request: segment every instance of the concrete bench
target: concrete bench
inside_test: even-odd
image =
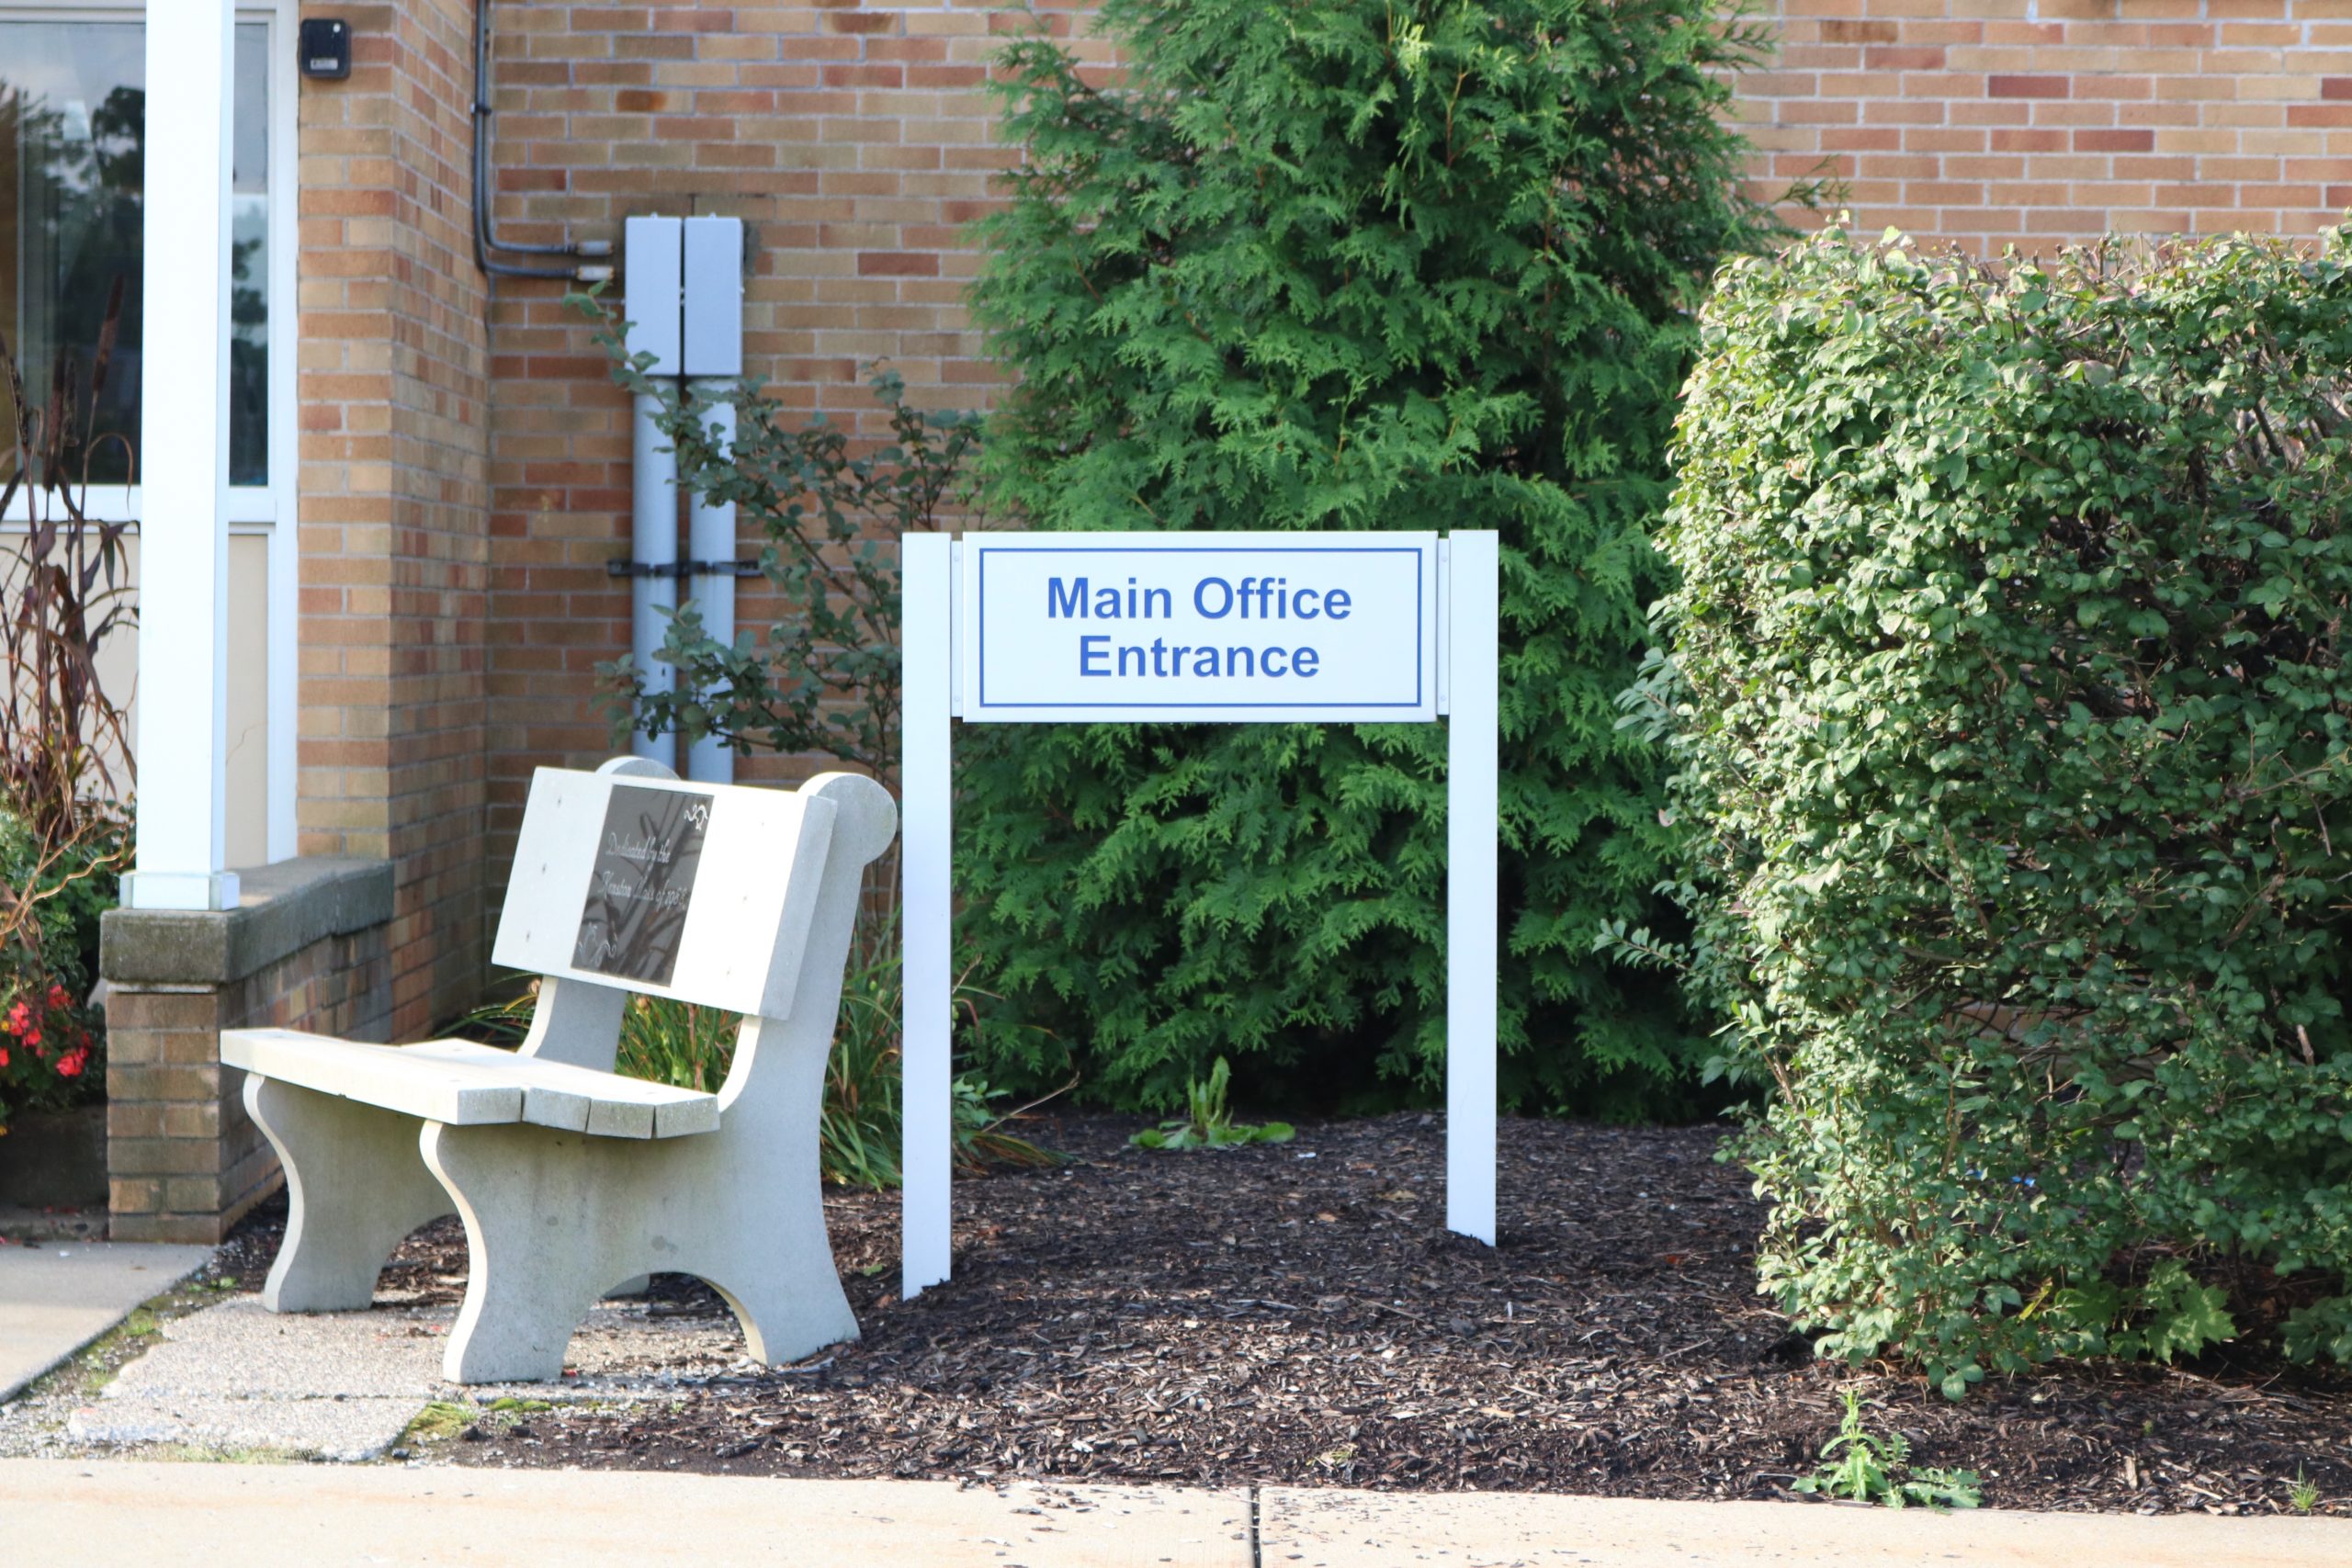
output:
[[[530,1032],[517,1053],[454,1039],[393,1047],[268,1029],[223,1032],[221,1060],[248,1071],[243,1101],[282,1159],[289,1194],[288,1230],[263,1294],[273,1312],[340,1311],[368,1307],[381,1266],[416,1226],[454,1211],[464,1221],[470,1263],[466,1298],[445,1356],[446,1375],[460,1383],[556,1379],[570,1335],[596,1299],[652,1270],[695,1274],[714,1285],[738,1316],[752,1357],[771,1365],[859,1334],[832,1263],[822,1210],[817,1150],[822,1089],[864,871],[896,834],[896,810],[886,790],[862,776],[826,773],[795,792],[682,783],[654,764],[621,758],[593,773],[542,768],[533,780],[492,958],[543,976]],[[632,992],[724,1009],[744,1015],[729,1077],[714,1096],[613,1074],[623,1008]]]

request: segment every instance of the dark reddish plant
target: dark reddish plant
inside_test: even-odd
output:
[[[89,812],[108,813],[128,792],[133,767],[124,709],[102,691],[96,659],[104,641],[135,621],[125,546],[130,522],[93,518],[86,507],[92,462],[109,446],[131,449],[128,436],[96,429],[97,412],[113,357],[123,293],[119,277],[113,288],[85,387],[76,353],[62,348],[51,366],[46,399],[35,401],[4,336],[0,336],[0,399],[6,399],[6,439],[0,442],[0,519],[23,495],[28,525],[21,547],[8,553],[0,580],[0,658],[12,700],[0,706],[0,802],[17,813],[45,847],[78,840]]]
[[[112,901],[114,882],[130,850],[129,800],[134,770],[125,708],[100,684],[96,656],[107,638],[136,623],[126,545],[131,523],[91,515],[89,477],[101,452],[135,477],[129,437],[98,428],[100,400],[112,364],[125,286],[117,279],[85,376],[81,353],[62,348],[50,368],[44,394],[31,390],[6,338],[0,338],[0,519],[11,519],[0,558],[0,1131],[11,1106],[62,1101],[96,1082],[97,1014],[74,994],[92,978],[96,910]]]

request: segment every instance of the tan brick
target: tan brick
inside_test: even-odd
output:
[[[198,1245],[215,1245],[224,1238],[227,1226],[218,1215],[207,1213],[183,1213],[147,1212],[127,1213],[118,1208],[109,1223],[109,1235],[112,1240],[130,1242],[161,1242]]]
[[[220,1134],[221,1111],[219,1102],[170,1104],[160,1107],[162,1135],[178,1139],[199,1140],[217,1139]]]
[[[153,1139],[168,1135],[167,1120],[171,1107],[164,1104],[130,1102],[118,1098],[109,1100],[107,1108],[107,1132],[109,1139]],[[119,1043],[109,1041],[110,1053]]]
[[[219,1018],[216,999],[210,991],[153,990],[133,985],[109,988],[107,1002],[109,1028],[160,1031],[212,1029],[218,1025]]]
[[[169,1177],[164,1182],[164,1207],[168,1213],[216,1214],[220,1207],[223,1195],[223,1185],[218,1175]]]
[[[110,1176],[133,1177],[177,1176],[219,1171],[220,1151],[216,1141],[167,1138],[109,1139],[108,1160]]]

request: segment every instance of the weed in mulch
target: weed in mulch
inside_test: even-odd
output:
[[[2057,1509],[2290,1511],[2300,1475],[2314,1513],[2352,1513],[2352,1380],[2241,1355],[2172,1368],[2076,1364],[1988,1384],[1957,1405],[1900,1371],[1819,1364],[1753,1287],[1753,1247],[1762,1214],[1740,1172],[1714,1162],[1715,1132],[1509,1121],[1501,1128],[1502,1245],[1490,1249],[1443,1230],[1443,1126],[1434,1116],[1302,1125],[1294,1143],[1170,1156],[1129,1148],[1133,1122],[1075,1115],[1046,1122],[1041,1140],[1078,1163],[958,1183],[956,1280],[908,1302],[896,1301],[897,1194],[829,1193],[834,1251],[865,1336],[794,1368],[712,1382],[656,1404],[557,1409],[531,1416],[529,1439],[451,1444],[460,1463],[635,1467],[785,1474],[1511,1489],[1681,1498],[1785,1496],[1838,1428],[1848,1389],[1870,1399],[1873,1427],[1902,1434],[1916,1464],[1977,1472],[1988,1506]],[[446,1221],[404,1246],[383,1286],[453,1302],[463,1290],[463,1236]],[[698,1281],[657,1275],[654,1312],[691,1317],[725,1311]]]

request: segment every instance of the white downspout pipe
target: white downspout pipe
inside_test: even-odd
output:
[[[664,641],[667,618],[659,612],[677,606],[679,528],[675,454],[655,423],[660,403],[648,394],[634,399],[632,420],[631,653],[642,689],[663,694],[674,688],[674,669],[652,657]],[[653,377],[676,377],[681,373],[682,222],[676,218],[630,217],[624,231],[626,342],[630,354],[654,356],[645,373]],[[652,738],[639,728],[632,735],[633,754],[675,769],[675,733]]]
[[[735,635],[736,580],[730,570],[721,570],[721,562],[730,566],[737,552],[737,510],[733,502],[711,503],[696,493],[689,501],[688,539],[690,558],[699,565],[691,595],[701,610],[706,634],[721,644],[732,644]],[[694,781],[733,783],[735,757],[732,748],[707,735],[688,746],[686,776]],[[718,403],[709,410],[705,422],[718,433],[724,449],[731,453],[737,414],[731,404]]]
[[[738,218],[695,217],[683,223],[683,371],[703,393],[718,399],[742,375],[744,223]],[[730,503],[708,504],[697,494],[689,506],[689,557],[696,564],[690,596],[700,605],[705,630],[716,641],[731,644],[735,635],[736,508]],[[697,782],[732,783],[735,757],[731,748],[707,738],[690,746],[685,773]],[[721,430],[729,451],[735,433],[735,409],[721,401],[711,409],[708,423]]]
[[[741,375],[743,224],[740,219],[631,217],[625,223],[627,343],[631,355],[652,355],[646,375],[686,380],[716,398]],[[668,437],[657,429],[658,400],[641,395],[633,410],[632,655],[643,691],[666,694],[674,690],[676,670],[655,660],[687,578],[709,637],[731,644],[735,632],[736,508],[693,498],[689,505],[687,555],[682,570],[679,556],[677,459]],[[732,783],[735,754],[722,743],[705,738],[687,748],[686,776],[699,781]],[[632,738],[634,754],[674,768],[678,762],[675,733],[649,738],[640,728]],[[732,447],[736,412],[721,401],[707,416],[726,447]]]
[[[632,457],[633,481],[632,555],[637,570],[632,579],[632,655],[643,691],[664,694],[674,689],[675,669],[654,657],[664,642],[668,618],[663,612],[676,609],[679,581],[674,570],[678,557],[677,470],[675,451],[655,423],[660,405],[653,397],[639,395],[633,400]],[[675,768],[675,732],[651,736],[639,728],[631,737],[634,755]]]

